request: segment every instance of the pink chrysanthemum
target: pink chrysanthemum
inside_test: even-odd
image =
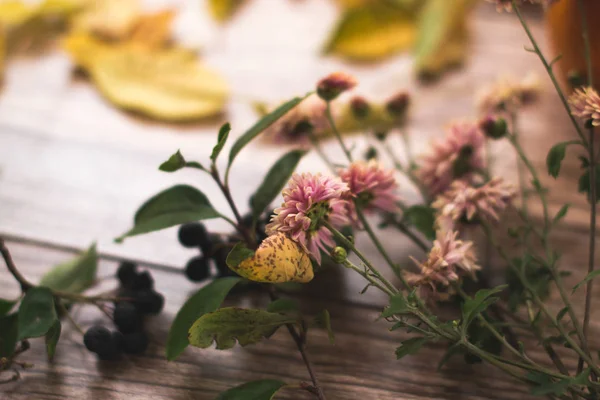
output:
[[[365,210],[370,211],[378,210],[390,212],[395,212],[399,211],[398,203],[399,197],[396,191],[398,186],[394,174],[394,170],[385,168],[377,161],[373,159],[369,161],[356,161],[351,163],[349,167],[339,172],[340,177],[342,181],[348,184],[351,194],[356,197]]]
[[[321,250],[327,251],[327,248],[335,246],[332,234],[321,222],[326,221],[335,227],[341,227],[350,223],[348,212],[350,206],[348,185],[336,177],[330,177],[319,174],[313,175],[309,173],[299,174],[295,173],[290,180],[287,187],[282,193],[284,201],[281,207],[275,210],[270,222],[267,226],[267,234],[271,235],[277,232],[283,232],[289,235],[291,239],[297,242],[320,264],[321,260]]]
[[[529,73],[520,81],[510,76],[506,76],[499,79],[495,82],[479,91],[476,102],[481,114],[484,115],[500,112],[505,112],[510,113],[514,112],[520,107],[532,103],[538,96],[540,89],[540,84],[538,76],[533,73]]]
[[[477,123],[468,121],[454,122],[449,128],[444,138],[436,141],[432,144],[432,149],[429,154],[422,156],[417,175],[422,182],[428,189],[431,195],[436,195],[446,190],[454,179],[459,177],[455,176],[456,164],[459,158],[463,159],[465,165],[461,166],[462,172],[461,179],[471,181],[474,171],[485,169],[486,164],[485,157],[485,137]]]
[[[587,121],[591,120],[593,126],[600,126],[600,97],[596,91],[596,90],[590,87],[576,89],[569,99],[569,103],[571,106],[571,110],[572,114],[587,122]]]
[[[439,232],[426,261],[420,262],[412,258],[421,271],[418,274],[406,273],[406,278],[408,283],[414,286],[419,286],[422,294],[435,295],[441,288],[445,289],[453,282],[457,281],[464,276],[468,276],[475,277],[475,271],[482,269],[477,263],[476,257],[472,249],[473,245],[472,241],[463,241],[457,239],[458,232],[450,232],[444,233]]]
[[[464,218],[468,221],[472,221],[476,216],[486,221],[499,221],[499,214],[510,205],[516,194],[515,190],[512,185],[506,184],[501,177],[495,177],[481,187],[474,187],[470,184],[462,180],[458,180],[453,182],[448,190],[442,194],[432,203],[432,207],[437,210],[437,224],[440,229],[447,229],[452,226],[458,221]]]

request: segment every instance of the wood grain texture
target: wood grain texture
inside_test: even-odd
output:
[[[177,309],[198,286],[188,283],[179,270],[194,253],[178,246],[174,229],[128,240],[124,245],[115,245],[111,240],[127,229],[137,206],[151,195],[172,184],[184,182],[200,186],[212,199],[219,194],[208,178],[188,170],[174,175],[159,173],[156,167],[178,148],[190,159],[207,160],[220,122],[231,120],[234,135],[239,135],[256,119],[247,100],[260,97],[275,102],[308,91],[321,76],[339,68],[355,74],[360,80],[359,92],[380,100],[400,89],[410,89],[414,97],[410,128],[417,152],[425,148],[428,140],[439,135],[445,123],[454,118],[475,116],[474,97],[478,88],[504,72],[521,76],[531,69],[539,73],[544,83],[544,95],[520,120],[523,140],[536,165],[543,168],[546,151],[558,140],[569,139],[574,134],[535,57],[522,49],[526,39],[513,16],[496,14],[490,6],[481,6],[474,17],[472,55],[464,69],[451,74],[439,84],[422,87],[413,82],[409,57],[399,57],[371,68],[316,57],[320,46],[337,13],[330,2],[321,0],[291,1],[255,0],[228,26],[216,28],[197,9],[199,2],[154,1],[179,5],[186,26],[202,25],[205,42],[204,60],[224,73],[233,88],[234,98],[222,120],[175,127],[150,122],[119,111],[106,104],[88,83],[71,80],[69,61],[59,51],[36,60],[13,61],[0,100],[0,235],[7,237],[17,265],[34,282],[52,265],[70,258],[70,249],[81,249],[98,239],[100,253],[112,256],[101,263],[102,290],[114,287],[115,258],[137,259],[152,269],[158,288],[167,298],[165,313],[147,322],[152,344],[146,354],[116,362],[100,362],[83,347],[80,335],[66,325],[53,363],[47,363],[41,341],[33,341],[33,348],[21,358],[36,365],[17,383],[0,387],[0,399],[211,399],[222,390],[252,379],[277,378],[293,383],[309,379],[289,335],[283,329],[265,343],[230,351],[188,349],[177,361],[168,364],[163,355],[167,331]],[[375,321],[386,299],[372,290],[361,296],[357,293],[365,286],[360,277],[335,269],[325,271],[301,293],[295,295],[308,315],[328,307],[336,335],[336,345],[330,345],[324,332],[315,329],[310,335],[308,352],[329,399],[528,399],[526,389],[489,366],[466,366],[460,359],[453,360],[441,371],[435,371],[443,345],[428,345],[419,355],[396,362],[393,351],[404,336],[389,332],[385,321]],[[567,201],[573,205],[567,218],[552,238],[561,254],[561,268],[574,272],[568,283],[578,282],[585,274],[587,247],[587,202],[574,193],[580,166],[571,149],[560,179],[554,182],[542,172],[543,183],[552,187],[550,202],[552,213]],[[233,171],[235,200],[242,205],[282,149],[257,144],[242,152]],[[505,144],[493,145],[497,172],[515,181],[514,155]],[[408,255],[420,255],[416,248],[390,234],[383,237],[395,260],[406,263]],[[0,268],[0,293],[3,298],[18,295],[18,288],[4,268]],[[107,320],[92,307],[78,311],[77,319],[84,327]],[[324,168],[316,156],[310,155],[300,164],[300,170],[318,170]],[[266,300],[257,294],[231,300],[247,306],[264,304]],[[557,349],[571,369],[577,362],[566,349]],[[545,43],[542,24],[534,17],[533,32]],[[288,389],[278,399],[311,398]],[[533,342],[531,357],[547,363],[546,357]],[[600,311],[593,311],[592,331],[600,332]],[[375,255],[364,236],[357,239],[370,255]],[[358,150],[366,148],[366,140],[353,138]],[[407,200],[415,199],[406,183],[403,188]],[[341,160],[341,153],[333,144],[327,148]],[[600,349],[600,338],[592,336],[592,347]],[[552,305],[557,312],[561,304],[553,294]],[[572,297],[580,305],[583,290]],[[398,137],[391,137],[398,150],[402,151]],[[540,208],[533,206],[533,216],[539,218]],[[226,229],[217,223],[209,225],[213,229]],[[38,245],[41,241],[60,251]],[[224,210],[226,204],[213,201]]]

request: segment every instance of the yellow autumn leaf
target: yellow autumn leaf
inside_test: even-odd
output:
[[[72,19],[72,29],[75,31],[89,32],[108,39],[121,39],[127,36],[131,31],[141,15],[142,9],[139,0],[91,0],[88,7]]]
[[[278,233],[270,236],[263,241],[252,257],[245,259],[236,267],[231,268],[241,276],[256,282],[280,283],[287,282],[295,282],[306,283],[312,280],[314,276],[311,260],[306,252],[295,242],[283,233]]]
[[[415,69],[419,75],[435,76],[452,66],[462,63],[467,52],[468,39],[467,18],[476,0],[429,0],[423,9],[419,27],[419,36],[416,43],[415,52]]]
[[[211,15],[216,21],[220,22],[224,22],[231,18],[240,7],[244,4],[246,0],[208,0],[208,5],[209,11]]]
[[[378,1],[368,3],[363,6],[351,8],[344,11],[323,52],[341,56],[358,61],[373,61],[382,59],[409,48],[413,45],[416,33],[416,13],[408,8]]]
[[[1,27],[0,28],[0,84],[3,80],[6,64],[6,34],[5,30]]]
[[[99,89],[107,99],[119,107],[161,120],[174,122],[195,120],[220,113],[228,97],[227,85],[221,76],[212,70],[201,65],[194,53],[180,48],[154,49],[130,43],[106,43],[87,35],[75,34],[65,41],[64,46],[77,64],[85,69]]]
[[[33,5],[25,3],[19,0],[9,0],[5,1],[0,1],[0,23],[5,29],[9,30],[22,25],[31,19],[35,15],[36,9]]]
[[[152,14],[148,14],[141,16],[133,27],[128,39],[129,42],[136,43],[154,48],[158,48],[165,47],[169,42],[171,38],[171,33],[173,21],[176,13],[172,10],[165,10]]]

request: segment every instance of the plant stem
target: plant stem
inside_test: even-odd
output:
[[[15,265],[11,255],[2,238],[0,238],[0,252],[2,256],[9,271],[21,286],[21,290],[23,293],[35,286],[29,282],[18,270]]]
[[[331,102],[327,101],[326,104],[326,115],[331,128],[339,143],[349,162],[353,161],[351,153],[346,146],[342,138],[340,133],[337,128],[332,115],[331,108]]]
[[[347,259],[343,263],[344,266],[348,268],[353,270],[362,276],[368,281],[369,281],[371,285],[376,287],[391,297],[396,294],[386,287],[382,285],[379,281],[375,280],[372,275],[371,275],[357,266]]]
[[[541,51],[538,44],[531,31],[520,10],[519,5],[516,0],[512,0],[512,6],[521,24],[533,47],[533,51],[537,54],[548,74],[557,92],[564,107],[568,114],[571,121],[583,143],[588,143],[581,128],[572,114],[566,96],[562,90],[555,75],[551,64],[547,60]]]
[[[315,136],[313,131],[309,131],[311,132],[308,132],[308,136],[314,149],[319,156],[333,174],[336,174],[336,169],[333,164],[326,155],[322,148],[321,148],[320,144],[318,140]]]
[[[392,161],[396,169],[407,177],[419,191],[422,197],[424,202],[429,203],[429,197],[427,191],[418,178],[414,173],[412,167],[412,162],[409,157],[409,164],[408,168],[405,168],[395,154],[387,142],[383,141],[382,146],[388,156]],[[405,133],[402,133],[404,138]],[[408,146],[408,144],[405,145]]]
[[[528,216],[528,202],[529,192],[525,178],[525,172],[522,157],[520,157],[521,159],[517,161],[517,167],[519,183],[522,201],[522,211],[525,216]],[[512,129],[512,134],[510,140],[518,145],[519,135],[518,137],[517,120],[517,116],[516,112],[512,112],[510,117],[511,121]]]
[[[428,253],[432,245],[429,245],[408,228],[403,222],[397,221],[392,221],[393,225],[399,230],[412,240],[418,247],[426,253]]]

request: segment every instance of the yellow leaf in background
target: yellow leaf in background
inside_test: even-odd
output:
[[[0,27],[0,83],[2,82],[6,65],[6,35],[5,30]]]
[[[0,25],[9,30],[22,25],[31,19],[35,14],[36,9],[33,5],[27,4],[18,0],[8,0],[6,1],[0,1]]]
[[[47,16],[57,16],[67,17],[78,11],[82,10],[86,6],[87,6],[90,0],[45,0],[38,5],[37,11],[38,15]]]
[[[227,86],[223,78],[212,70],[201,65],[193,52],[181,48],[155,49],[125,42],[109,44],[85,35],[75,34],[67,39],[64,44],[65,49],[69,52],[77,64],[85,68],[98,88],[106,98],[119,107],[157,119],[176,122],[195,120],[214,115],[222,111],[228,96]]]
[[[215,20],[219,22],[224,22],[231,18],[240,7],[244,4],[246,0],[207,0],[210,13]]]
[[[131,33],[128,39],[131,42],[140,44],[155,48],[165,47],[170,42],[173,21],[176,13],[172,10],[165,10],[152,14],[144,15],[138,20]]]
[[[462,63],[467,51],[468,40],[467,17],[476,0],[429,0],[423,9],[419,26],[419,36],[416,43],[415,54],[415,69],[419,75],[433,77],[438,75],[448,68]]]
[[[308,255],[299,245],[283,233],[279,233],[270,236],[263,241],[253,256],[241,262],[234,270],[239,275],[256,282],[267,282],[272,283],[295,282],[305,283],[312,280],[314,276],[312,264]]]
[[[416,17],[415,13],[407,8],[391,5],[386,2],[373,2],[361,7],[348,9],[343,14],[338,24],[325,47],[324,52],[334,54],[358,61],[373,61],[380,60],[411,47],[414,41],[416,33],[415,21]]]
[[[82,12],[75,17],[72,22],[72,26],[73,30],[78,31],[90,32],[102,37],[109,39],[121,39],[128,36],[141,15],[142,9],[139,0],[90,0],[89,6]]]

